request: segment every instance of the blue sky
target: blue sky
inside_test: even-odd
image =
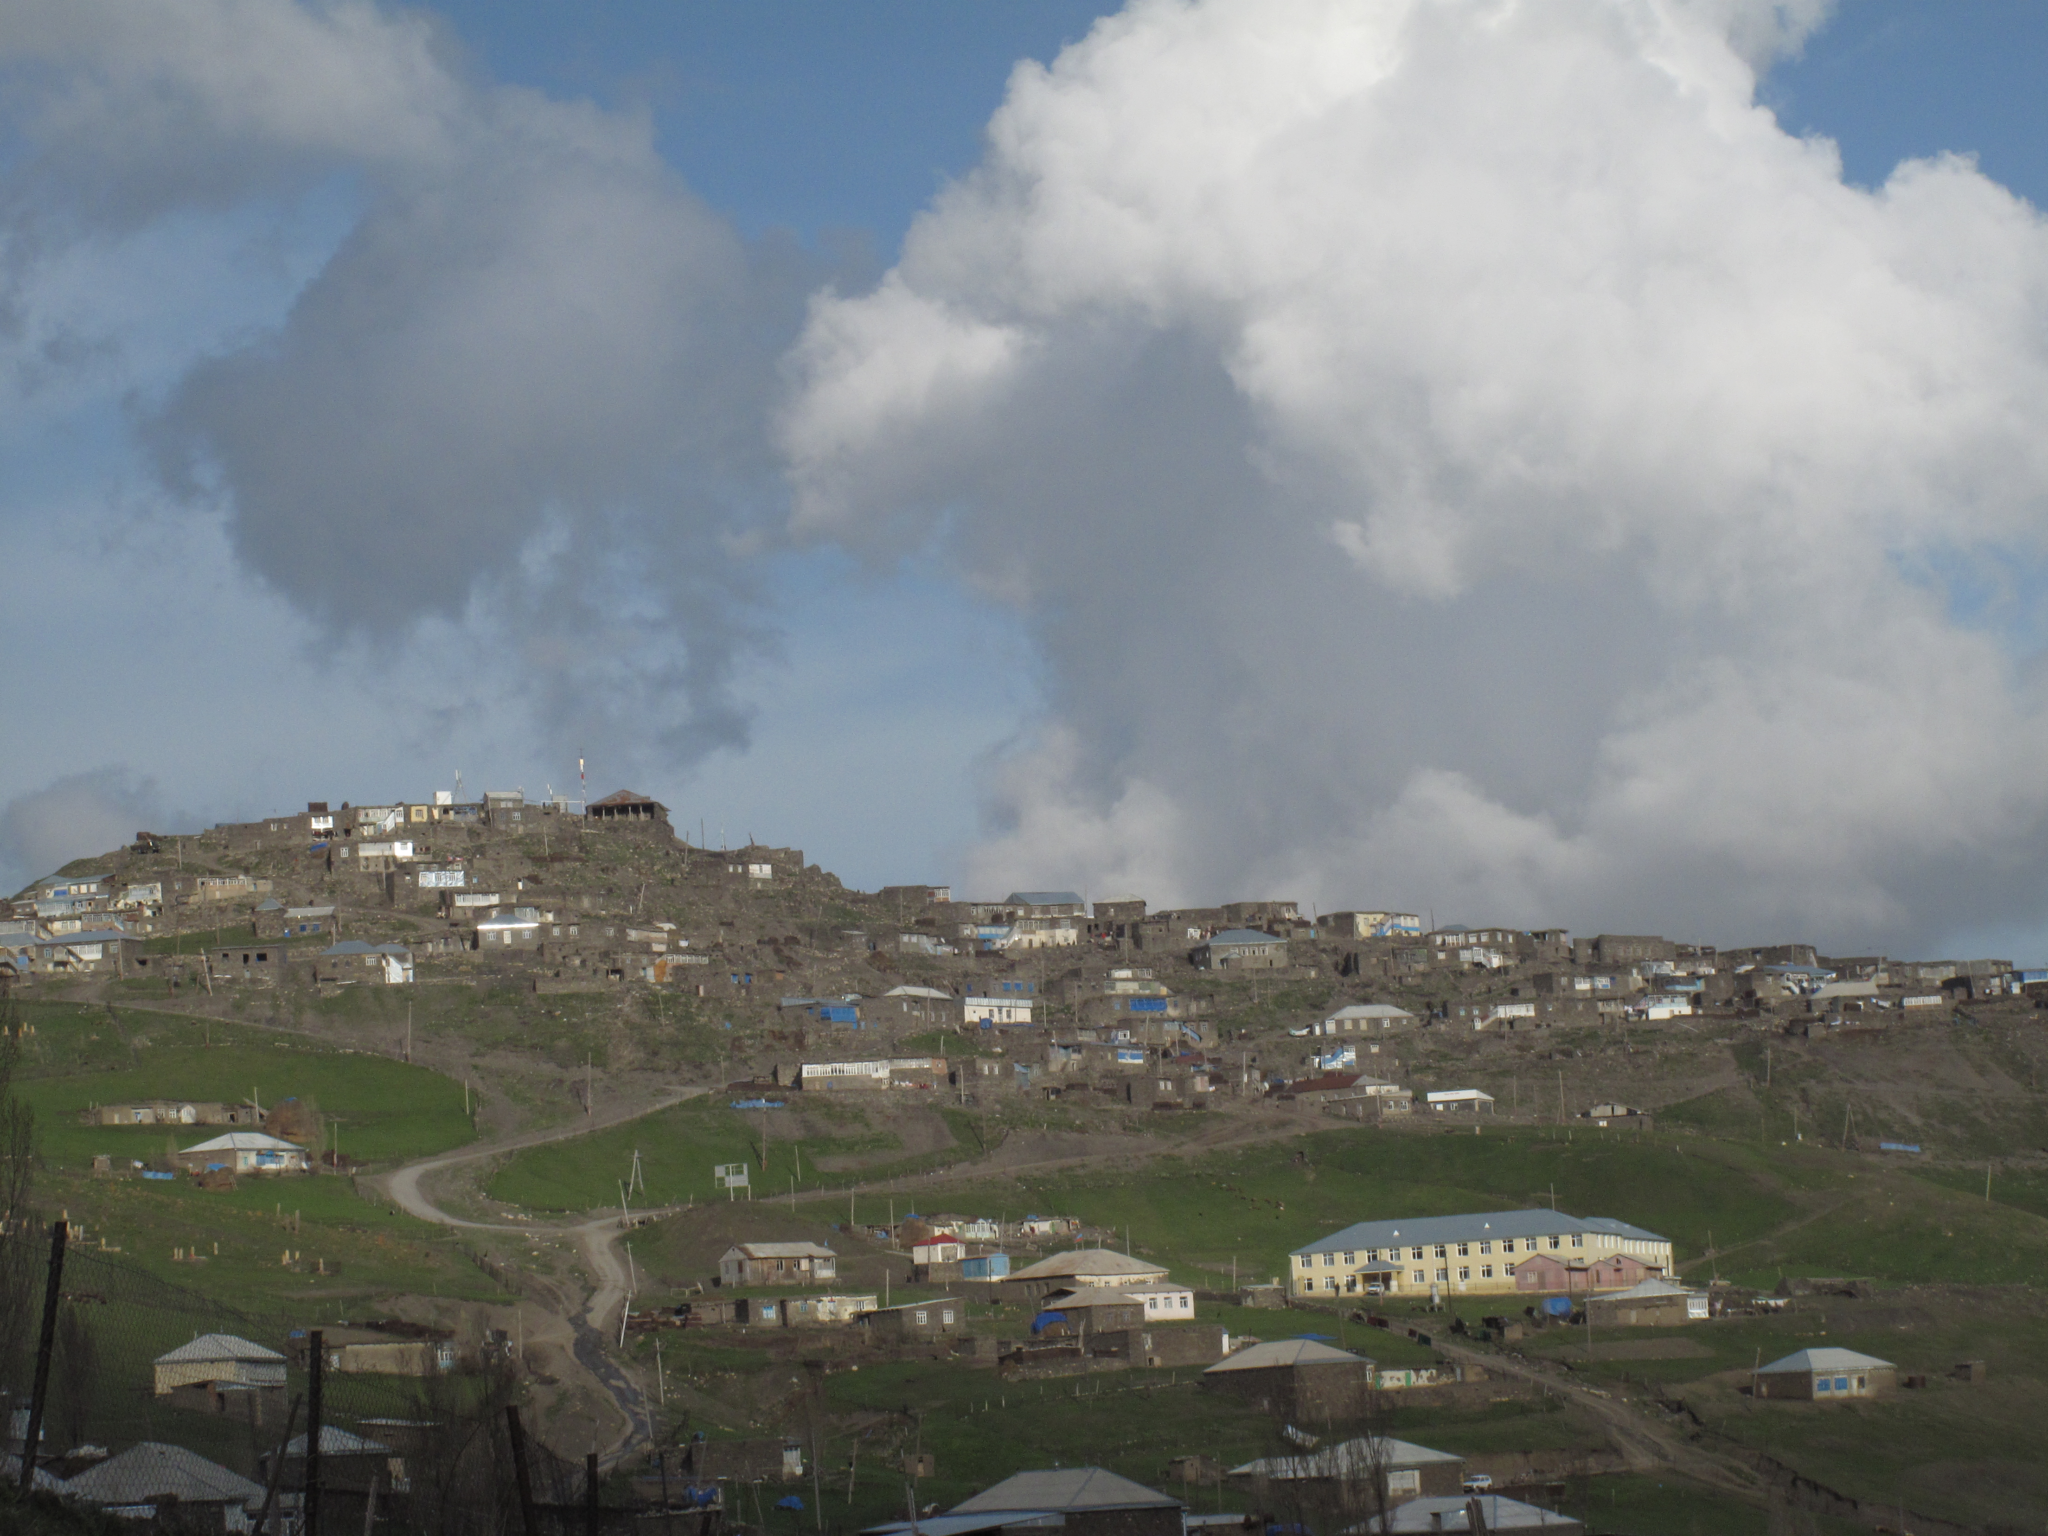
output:
[[[852,882],[1146,883],[1186,899],[1258,892],[1354,900],[1414,803],[1457,776],[1525,839],[1572,838],[1653,702],[1694,691],[1730,642],[1705,618],[1656,625],[1639,646],[1584,639],[1582,655],[1617,668],[1611,714],[1575,716],[1591,685],[1558,702],[1556,740],[1466,750],[1449,725],[1365,790],[1307,776],[1266,784],[1258,764],[1279,755],[1342,763],[1350,738],[1314,739],[1320,700],[1291,705],[1285,754],[1261,733],[1259,668],[1295,676],[1328,646],[1297,620],[1331,553],[1302,555],[1314,576],[1257,575],[1267,612],[1239,614],[1191,568],[1169,613],[1036,564],[1042,554],[987,519],[1023,486],[1088,502],[1084,526],[1113,522],[1130,487],[1069,442],[1018,438],[979,467],[946,469],[875,518],[816,537],[787,536],[792,483],[777,436],[803,381],[790,356],[810,288],[859,296],[896,262],[910,222],[988,153],[986,130],[1021,59],[1049,63],[1115,8],[1069,0],[877,0],[854,6],[767,0],[443,0],[430,4],[474,100],[422,109],[414,134],[470,111],[472,140],[507,131],[510,85],[552,105],[591,102],[607,128],[645,115],[662,171],[629,163],[609,217],[645,220],[649,252],[691,235],[690,195],[739,242],[721,260],[752,265],[676,352],[640,360],[652,378],[703,375],[747,417],[713,463],[665,442],[659,415],[595,441],[590,458],[648,461],[624,479],[586,463],[515,517],[468,593],[436,590],[404,627],[336,623],[390,585],[371,571],[336,574],[348,541],[293,542],[290,510],[321,478],[261,461],[261,399],[326,369],[296,409],[341,418],[367,402],[331,380],[358,368],[346,321],[312,326],[395,275],[424,313],[492,267],[434,219],[436,154],[320,118],[271,133],[165,119],[181,147],[168,173],[113,128],[44,142],[43,92],[61,97],[78,56],[26,46],[9,60],[22,270],[1,448],[9,560],[0,707],[37,728],[0,743],[0,884],[113,827],[257,814],[303,800],[415,796],[452,783],[565,787],[586,755],[595,794],[627,783],[670,800],[679,820],[801,847]],[[1900,161],[1954,151],[2036,207],[2048,205],[2048,6],[2016,0],[1845,0],[1800,52],[1773,65],[1757,94],[1791,133],[1835,140],[1851,187],[1878,189]],[[1862,893],[1830,909],[1788,885],[1771,918],[1873,928],[1925,944],[2047,931],[2048,913],[1945,921],[1900,892],[1963,878],[1947,864],[1844,874]],[[1964,575],[2008,558],[2042,568],[2023,526],[1900,537],[1879,562],[1971,626],[2033,623],[2033,594],[2005,591],[1993,613]],[[1404,876],[1381,899],[1487,920],[1614,921],[1605,911],[1505,911],[1581,889],[1477,862],[1466,884]],[[1245,690],[1236,761],[1149,696],[1178,655]],[[1271,847],[1190,863],[1145,850],[1167,825],[1215,826],[1253,803]],[[114,709],[37,683],[52,668],[149,677]],[[537,207],[559,207],[581,184],[468,143],[480,166],[535,177]],[[1701,890],[1736,890],[1757,866],[1702,832]],[[1726,942],[1730,895],[1674,900],[1658,922],[1707,924]],[[1333,865],[1320,826],[1369,813],[1381,830]],[[251,32],[249,71],[292,68],[292,46]],[[1184,535],[1138,525],[1105,545],[1109,561]],[[727,509],[664,545],[672,503]],[[382,452],[373,426],[367,442],[304,440],[344,464]],[[189,485],[171,467],[191,444],[224,456]],[[601,528],[648,557],[603,566]],[[534,563],[562,548],[578,575],[537,579]],[[114,24],[97,78],[126,79]],[[2014,667],[2038,648],[2030,629],[2003,639]],[[708,591],[729,598],[730,632],[705,617]],[[711,681],[682,682],[705,653],[720,656]],[[1168,36],[1177,7],[1152,5],[1148,25]],[[273,20],[318,14],[262,0]],[[1237,431],[1204,417],[1195,441]],[[1247,458],[1274,472],[1271,443]]]

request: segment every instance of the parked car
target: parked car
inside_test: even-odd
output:
[[[1485,1492],[1492,1488],[1493,1480],[1490,1474],[1479,1472],[1465,1474],[1462,1483],[1463,1490],[1469,1492]]]

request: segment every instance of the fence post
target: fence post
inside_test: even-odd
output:
[[[508,1404],[506,1410],[518,1492],[525,1536],[539,1536],[534,1506],[525,1435],[517,1406]]]
[[[303,1400],[295,1394],[290,1402],[287,1417],[279,1443],[277,1453],[266,1480],[265,1498],[256,1527],[256,1536],[270,1536],[269,1527],[285,1462],[288,1456],[289,1441]]]
[[[20,1490],[25,1494],[32,1491],[37,1452],[47,1401],[48,1382],[53,1352],[57,1314],[61,1301],[61,1283],[68,1227],[64,1220],[52,1223],[45,1299],[29,1414],[25,1428],[21,1457]]]
[[[586,1536],[595,1536],[599,1528],[599,1476],[598,1453],[593,1449],[586,1455],[585,1526]]]
[[[309,1335],[308,1419],[302,1500],[302,1530],[305,1536],[319,1536],[321,1493],[321,1442],[324,1425],[324,1335],[322,1330],[312,1330]]]

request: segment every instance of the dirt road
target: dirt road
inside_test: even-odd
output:
[[[615,1249],[626,1227],[625,1214],[571,1224],[481,1222],[455,1215],[438,1206],[424,1185],[432,1174],[531,1147],[575,1138],[652,1114],[707,1091],[704,1087],[678,1090],[647,1106],[571,1122],[566,1125],[515,1135],[405,1165],[375,1182],[399,1208],[422,1220],[451,1227],[532,1236],[543,1233],[573,1236],[592,1285],[590,1300],[579,1317],[550,1313],[570,1333],[572,1356],[623,1418],[622,1430],[601,1460],[612,1465],[652,1437],[654,1427],[643,1393],[632,1383],[607,1348],[630,1296],[629,1269]],[[643,1211],[636,1215],[663,1215],[666,1211]]]

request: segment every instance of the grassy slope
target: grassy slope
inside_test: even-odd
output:
[[[973,1134],[954,1112],[939,1108],[956,1145],[934,1152],[890,1158],[885,1154],[901,1148],[901,1138],[885,1128],[870,1125],[864,1114],[842,1110],[822,1126],[808,1105],[803,1121],[783,1111],[734,1111],[729,1097],[714,1094],[590,1136],[529,1149],[512,1157],[488,1182],[492,1197],[540,1211],[588,1210],[614,1204],[638,1150],[646,1191],[634,1195],[634,1204],[651,1206],[724,1198],[713,1185],[713,1165],[747,1162],[757,1199],[787,1193],[794,1177],[800,1193],[916,1173],[957,1160]],[[814,1159],[853,1156],[863,1160],[858,1170],[822,1171]],[[768,1155],[762,1162],[764,1120]]]

